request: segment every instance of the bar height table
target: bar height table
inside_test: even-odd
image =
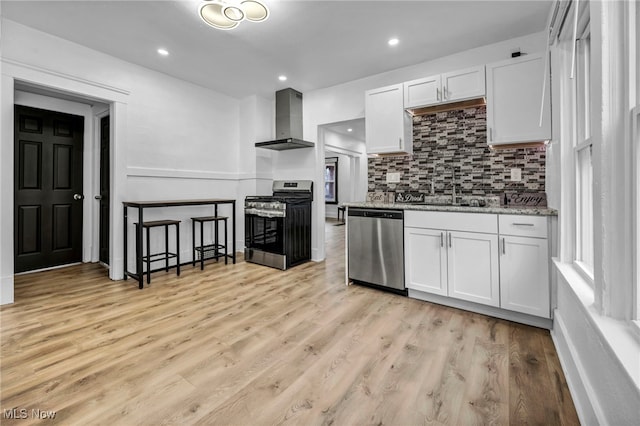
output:
[[[143,217],[144,210],[148,208],[190,206],[214,205],[214,215],[218,216],[218,205],[230,204],[232,208],[231,224],[232,230],[232,252],[226,256],[231,258],[234,265],[236,262],[236,229],[235,225],[236,203],[235,199],[197,199],[193,200],[145,201],[123,201],[124,235],[124,262],[123,271],[125,280],[129,277],[136,279],[139,284],[139,289],[143,289],[142,244],[142,226],[137,227],[136,236],[136,272],[128,271],[128,208],[138,208],[138,223],[142,224],[144,222]]]

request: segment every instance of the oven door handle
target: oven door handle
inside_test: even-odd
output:
[[[245,215],[257,216],[258,217],[273,218],[286,217],[286,210],[265,210],[253,208],[245,208]]]

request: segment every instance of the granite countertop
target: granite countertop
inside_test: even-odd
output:
[[[350,202],[341,204],[347,207],[373,208],[380,209],[398,209],[405,210],[428,211],[458,212],[471,213],[513,214],[520,215],[557,216],[557,210],[545,207],[541,208],[531,207],[513,207],[495,206],[477,207],[454,205],[413,204],[389,203],[357,202]]]

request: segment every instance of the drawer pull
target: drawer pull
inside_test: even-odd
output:
[[[440,246],[443,247],[444,247],[444,243],[443,232],[441,232],[440,235]]]
[[[513,226],[535,226],[534,224],[528,223],[512,223]]]

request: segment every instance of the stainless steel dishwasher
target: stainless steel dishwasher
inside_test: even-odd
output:
[[[348,208],[348,278],[356,283],[374,286],[406,295],[407,293],[404,282],[404,247],[403,210],[368,209],[362,208]]]

